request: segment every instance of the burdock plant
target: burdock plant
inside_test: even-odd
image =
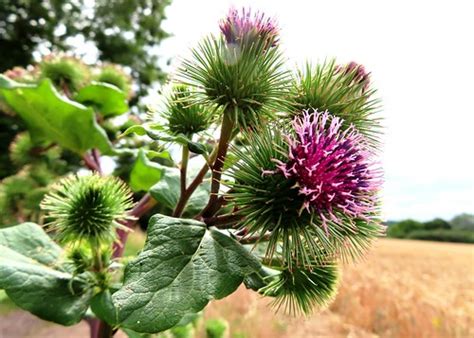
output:
[[[65,148],[80,156],[93,174],[72,173],[49,187],[42,204],[44,224],[51,238],[36,224],[26,223],[0,230],[0,287],[21,307],[44,319],[67,325],[86,319],[91,325],[92,337],[111,337],[120,328],[132,336],[142,333],[155,333],[188,325],[211,300],[226,297],[242,284],[266,297],[271,297],[276,308],[294,314],[308,314],[327,305],[336,296],[342,262],[350,262],[364,255],[376,237],[381,235],[379,190],[382,182],[382,171],[378,162],[380,125],[377,115],[379,105],[367,71],[359,64],[340,65],[333,61],[314,66],[309,63],[293,75],[280,48],[279,28],[274,20],[259,12],[231,9],[219,25],[221,34],[208,36],[184,59],[163,95],[163,104],[146,124],[133,118],[134,123],[111,143],[107,138],[102,126],[107,117],[124,113],[125,92],[130,88],[119,74],[103,69],[99,79],[115,86],[92,83],[65,98],[51,86],[68,82],[68,88],[78,88],[83,78],[64,65],[54,71],[54,78],[34,84],[16,82],[6,77],[0,77],[0,99],[26,121],[31,133],[46,152],[53,147]],[[138,221],[148,228],[145,245],[135,258],[121,259],[127,236]],[[133,196],[125,182],[103,174],[101,152],[131,163],[129,171],[119,170],[133,190]],[[12,147],[17,158],[20,148]]]

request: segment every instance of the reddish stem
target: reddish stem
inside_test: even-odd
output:
[[[208,226],[214,226],[220,229],[227,229],[231,228],[238,222],[243,218],[243,216],[238,214],[230,213],[232,214],[222,215],[216,216],[208,218],[205,218],[204,221]]]
[[[90,170],[98,172],[99,174],[101,173],[100,169],[97,164],[94,157],[90,154],[89,153],[85,153],[83,156],[83,161],[84,159],[85,164]]]
[[[97,149],[95,148],[91,150],[92,157],[94,160],[95,161],[98,173],[101,175],[103,174],[100,161],[100,151]]]
[[[172,215],[174,217],[180,217],[182,214],[187,203],[189,199],[193,193],[202,182],[205,176],[209,169],[209,166],[206,162],[189,186],[181,195],[180,198]],[[216,149],[210,154],[209,158],[211,162],[214,160],[216,153]]]
[[[217,202],[220,185],[220,182],[222,174],[224,163],[234,127],[234,122],[230,113],[225,112],[223,118],[220,137],[218,145],[217,156],[212,168],[212,177],[210,197],[208,203],[201,213],[204,218],[213,216],[217,211],[219,209],[215,203]]]
[[[157,202],[147,192],[141,199],[130,212],[130,216],[134,217],[133,219],[122,222],[123,225],[132,230],[137,223],[139,218],[155,206]],[[129,231],[120,229],[117,229],[118,238],[118,242],[114,243],[113,252],[113,258],[116,258],[122,256],[126,241],[127,241]]]
[[[268,241],[272,235],[269,233],[266,234],[262,236],[258,235],[247,237],[243,237],[238,240],[240,244],[253,244],[257,243],[261,241]]]

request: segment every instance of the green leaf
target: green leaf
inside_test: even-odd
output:
[[[206,155],[208,151],[207,147],[203,144],[196,142],[190,142],[187,144],[190,151],[194,153],[202,155]]]
[[[180,194],[180,171],[176,168],[169,168],[164,175],[163,178],[150,188],[149,193],[150,191],[151,196],[161,204],[171,209],[175,207],[178,201]]]
[[[158,158],[165,159],[171,161],[172,161],[172,159],[170,154],[168,151],[156,152],[158,151],[148,150],[146,152],[147,157],[152,159],[154,158]]]
[[[100,114],[106,117],[120,115],[127,112],[129,108],[127,101],[126,94],[115,86],[107,83],[93,82],[92,83],[80,89],[75,98],[75,100],[87,106],[94,106]]]
[[[147,157],[144,150],[140,148],[137,159],[134,165],[130,174],[130,181],[129,183],[132,190],[136,192],[139,191],[147,191],[163,177],[165,170],[169,168],[155,162],[150,161]]]
[[[261,269],[260,262],[235,240],[214,229],[207,230],[205,224],[194,220],[173,218],[161,215],[155,215],[150,220],[145,247],[138,257],[126,267],[123,286],[112,296],[122,326],[138,332],[146,332],[151,333],[163,331],[177,325],[184,317],[202,310],[210,300],[223,298],[236,290],[246,276]]]
[[[123,328],[122,331],[130,338],[150,338],[154,337],[154,335],[143,333],[139,333],[129,329]]]
[[[25,122],[29,130],[34,143],[38,143],[42,141],[49,141],[57,143],[63,147],[81,154],[92,148],[98,148],[104,153],[111,153],[111,145],[104,130],[97,124],[93,110],[73,101],[59,94],[49,79],[42,80],[38,85],[20,84],[0,75],[0,96]]]
[[[178,202],[180,195],[180,172],[178,168],[165,167],[165,172],[161,180],[151,187],[149,191],[153,198],[163,205],[171,209],[175,208]],[[190,198],[185,209],[184,215],[193,216],[200,212],[206,205],[208,201],[210,192],[210,180],[204,180],[196,189]],[[188,181],[190,182],[197,173],[197,167],[192,165],[192,161],[190,161],[190,165],[188,169]]]
[[[4,290],[0,290],[0,304],[8,300],[9,299],[5,291]]]
[[[117,310],[114,305],[112,301],[112,296],[110,290],[106,290],[99,293],[92,298],[91,303],[91,308],[95,315],[102,320],[103,320],[112,326],[116,326],[118,322],[118,315]]]
[[[146,128],[142,125],[133,125],[125,130],[120,136],[121,137],[127,136],[128,135],[134,133],[138,135],[143,136],[147,134],[147,132]]]
[[[49,236],[45,233],[41,227],[33,223],[24,223],[19,225],[8,227],[9,228],[0,229],[0,245],[14,250],[18,253],[27,257],[29,257],[44,265],[50,266],[55,264],[63,253],[61,247],[51,240]]]
[[[5,290],[10,299],[17,305],[43,319],[55,322],[64,325],[72,325],[79,322],[87,310],[92,294],[92,287],[83,275],[73,277],[65,268],[59,265],[59,260],[62,254],[62,249],[50,239],[48,235],[37,225],[32,223],[25,223],[20,225],[0,230],[0,288]]]

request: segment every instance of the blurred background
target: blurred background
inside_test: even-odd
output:
[[[292,66],[310,60],[317,62],[336,57],[339,64],[355,61],[366,67],[383,103],[384,147],[381,157],[385,173],[382,208],[389,238],[379,240],[365,261],[343,269],[343,279],[338,298],[328,309],[308,318],[290,318],[281,314],[274,315],[266,301],[243,289],[226,300],[214,302],[205,315],[208,319],[224,319],[225,332],[230,337],[463,337],[474,336],[474,245],[474,210],[474,174],[473,137],[474,112],[471,102],[474,74],[472,37],[474,4],[469,1],[274,1],[96,0],[77,1],[73,0],[2,0],[0,4],[0,73],[17,66],[26,66],[53,52],[66,52],[80,57],[85,63],[112,62],[124,65],[134,80],[135,95],[132,108],[138,115],[157,100],[159,89],[171,77],[180,59],[205,35],[218,32],[218,20],[224,17],[230,7],[251,7],[276,18],[281,29],[281,42]],[[0,337],[61,337],[71,332],[38,320],[16,309],[5,300],[0,307]],[[12,174],[9,170],[8,147],[21,124],[3,113],[0,117],[0,177],[3,183]],[[144,236],[137,232],[130,244],[130,252],[139,247]],[[87,335],[87,327],[79,325],[76,332],[78,337]],[[11,322],[22,323],[21,327],[12,327]]]

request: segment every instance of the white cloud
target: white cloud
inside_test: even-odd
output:
[[[293,63],[307,60],[321,60],[327,57],[337,57],[341,63],[353,60],[363,64],[372,72],[374,81],[383,100],[386,131],[383,161],[386,173],[384,213],[387,219],[398,219],[408,217],[427,219],[439,216],[449,218],[460,212],[474,212],[474,160],[472,148],[474,144],[474,107],[472,100],[474,93],[474,55],[472,42],[474,5],[468,1],[311,1],[196,1],[174,0],[167,12],[168,19],[164,27],[175,35],[163,43],[160,49],[162,54],[173,57],[184,54],[206,34],[218,31],[218,20],[224,16],[230,5],[252,7],[277,18],[282,30],[282,44]]]

